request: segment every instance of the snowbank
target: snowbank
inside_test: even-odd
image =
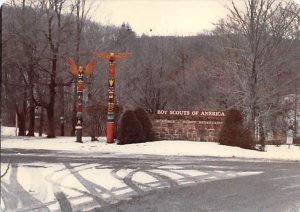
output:
[[[14,127],[7,127],[1,126],[1,138],[4,136],[16,136],[16,128]]]
[[[106,139],[102,137],[97,142],[92,142],[89,137],[83,137],[83,143],[75,143],[75,137],[58,137],[54,139],[48,139],[44,137],[16,137],[11,135],[12,129],[5,127],[1,127],[1,148],[12,148],[35,149],[62,150],[67,151],[79,151],[82,153],[102,153],[127,154],[142,154],[165,155],[203,156],[224,157],[246,158],[259,159],[291,160],[300,161],[300,148],[291,144],[290,148],[286,145],[282,145],[279,147],[268,145],[265,152],[242,149],[238,147],[223,146],[216,143],[208,142],[177,141],[160,141],[136,144],[125,145],[107,144]]]

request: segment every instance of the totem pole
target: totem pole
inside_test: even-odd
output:
[[[77,117],[75,129],[76,129],[76,142],[78,142],[82,143],[82,133],[83,115],[83,95],[84,83],[83,79],[84,75],[88,75],[91,74],[93,69],[96,64],[96,60],[92,60],[85,68],[81,66],[77,67],[74,62],[71,58],[67,58],[66,63],[69,66],[70,70],[73,75],[77,75],[77,110],[76,119]]]
[[[114,141],[114,107],[115,79],[115,60],[118,59],[124,58],[128,56],[128,53],[116,53],[118,54],[110,53],[101,53],[95,52],[95,56],[101,58],[109,60],[109,64],[108,83],[108,103],[107,122],[107,143],[113,143]]]

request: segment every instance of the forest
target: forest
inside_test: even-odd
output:
[[[51,138],[60,134],[60,124],[64,124],[66,135],[74,135],[76,116],[76,76],[72,75],[66,64],[66,58],[71,57],[77,65],[86,66],[91,60],[96,59],[97,63],[91,75],[84,78],[84,132],[88,134],[96,127],[97,135],[104,135],[105,131],[107,96],[108,62],[95,57],[93,52],[129,52],[129,57],[116,61],[115,102],[119,111],[141,107],[151,114],[159,110],[226,110],[234,108],[242,111],[246,124],[251,133],[259,132],[260,136],[264,138],[270,133],[276,134],[285,133],[289,125],[293,125],[296,133],[299,126],[299,122],[300,58],[300,7],[293,1],[259,0],[245,0],[245,10],[238,9],[233,1],[228,10],[227,17],[218,21],[213,30],[193,36],[156,36],[144,35],[138,36],[128,23],[122,23],[118,26],[107,26],[90,20],[88,3],[84,0],[7,0],[1,8],[2,35],[1,108],[1,125],[14,126],[17,118],[20,136],[34,136],[34,132],[45,133]],[[294,113],[292,120],[287,117]]]

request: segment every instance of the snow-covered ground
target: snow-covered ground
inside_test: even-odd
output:
[[[75,143],[75,137],[58,137],[54,139],[48,139],[45,137],[15,137],[15,128],[9,127],[1,127],[1,148],[12,148],[35,149],[62,150],[69,151],[97,153],[132,154],[172,155],[197,156],[229,157],[241,158],[262,159],[289,160],[293,160],[300,161],[300,146],[291,145],[290,148],[286,145],[282,145],[279,147],[268,145],[265,152],[244,149],[236,147],[225,146],[210,142],[175,141],[160,141],[136,144],[125,145],[107,144],[105,138],[102,137],[97,141],[92,142],[90,137],[83,137],[83,143]]]
[[[30,163],[20,163],[16,166],[9,165],[6,160],[1,162],[1,175],[5,175],[1,178],[1,187],[3,191],[1,195],[0,209],[4,211],[17,211],[30,210],[37,207],[42,204],[51,211],[60,211],[60,204],[58,200],[57,194],[62,193],[65,195],[75,211],[83,211],[89,208],[99,207],[99,202],[95,201],[94,196],[101,199],[105,202],[112,203],[128,199],[138,194],[134,187],[130,187],[125,181],[130,179],[134,185],[138,185],[139,189],[145,192],[168,187],[169,185],[155,176],[165,176],[178,186],[190,185],[198,183],[238,177],[263,174],[260,170],[239,170],[225,168],[221,166],[204,166],[212,170],[202,169],[199,170],[179,165],[167,164],[153,164],[144,170],[137,168],[119,167],[115,167],[102,163],[100,159],[98,163],[48,163],[37,161],[34,164]],[[15,137],[15,128],[1,127],[1,148],[43,149],[54,150],[74,151],[74,153],[85,153],[92,157],[97,156],[101,156],[101,153],[113,153],[112,155],[126,154],[131,155],[141,154],[164,155],[205,156],[266,159],[274,159],[300,161],[300,148],[296,146],[290,146],[282,145],[281,147],[267,146],[266,152],[247,150],[239,148],[220,145],[216,143],[204,142],[178,141],[161,141],[137,144],[124,145],[120,146],[115,144],[107,144],[104,137],[93,143],[88,137],[83,138],[84,143],[76,143],[74,137],[58,137],[54,139],[47,139],[46,136],[40,137]],[[38,202],[27,201],[27,198],[33,198]],[[13,197],[14,203],[10,202]]]

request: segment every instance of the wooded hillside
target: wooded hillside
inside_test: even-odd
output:
[[[84,66],[94,59],[93,52],[130,52],[130,57],[116,62],[116,104],[122,106],[126,109],[141,107],[150,113],[165,109],[182,110],[196,110],[203,109],[224,110],[236,108],[242,111],[249,129],[253,134],[258,127],[262,136],[271,131],[275,133],[285,131],[289,124],[285,118],[288,111],[297,108],[296,100],[286,105],[283,101],[283,96],[300,92],[300,8],[292,1],[286,4],[273,0],[245,0],[246,10],[241,11],[232,4],[228,18],[219,21],[213,31],[195,36],[137,36],[129,23],[120,23],[120,26],[104,26],[89,20],[89,8],[84,0],[9,0],[2,7],[2,62],[1,105],[3,125],[14,125],[16,113],[20,129],[19,135],[24,135],[27,129],[29,136],[33,136],[34,130],[47,130],[48,137],[55,137],[60,123],[60,117],[64,117],[68,134],[74,134],[76,115],[76,77],[71,74],[65,63],[67,57],[73,58],[76,64]],[[107,95],[108,62],[97,58],[97,64],[92,74],[85,78],[84,106],[106,105]],[[93,123],[99,123],[106,119],[106,113],[99,110],[93,114],[84,114],[84,127],[88,130]]]

